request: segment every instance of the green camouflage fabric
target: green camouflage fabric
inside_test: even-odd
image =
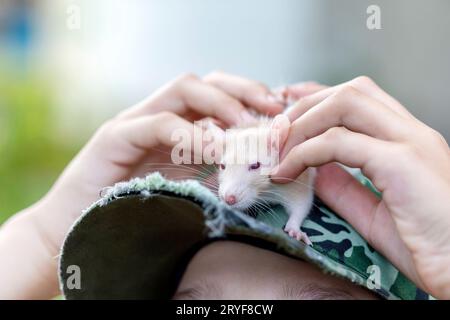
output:
[[[347,279],[356,284],[364,286],[386,299],[433,299],[429,295],[418,288],[381,255],[374,250],[349,224],[335,214],[316,197],[311,211],[301,227],[308,235],[314,246],[308,246],[303,243],[291,238],[282,230],[288,217],[281,205],[273,206],[271,210],[259,211],[254,217],[241,212],[232,210],[218,199],[215,194],[195,180],[172,181],[164,178],[158,173],[153,173],[144,178],[136,178],[126,182],[119,183],[105,190],[103,196],[83,213],[67,236],[62,249],[60,263],[60,284],[65,297],[69,299],[92,297],[88,291],[81,294],[74,294],[65,286],[68,276],[64,272],[77,254],[79,246],[88,243],[87,239],[93,233],[83,234],[90,222],[108,218],[107,210],[121,199],[135,197],[142,198],[143,206],[146,199],[160,196],[186,199],[200,205],[204,216],[205,238],[214,239],[225,239],[236,235],[256,238],[273,245],[272,250],[311,262],[327,273]],[[377,192],[366,178],[360,175],[361,182],[368,187]],[[177,233],[183,233],[182,226],[178,226]],[[86,248],[86,250],[95,250],[95,248]],[[147,214],[152,214],[150,207]]]

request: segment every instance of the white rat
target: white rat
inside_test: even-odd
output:
[[[315,168],[309,168],[293,181],[286,184],[272,184],[269,174],[270,170],[277,164],[262,158],[261,153],[257,152],[248,152],[248,142],[238,148],[225,148],[221,158],[218,177],[219,185],[218,193],[220,198],[230,206],[239,210],[245,210],[259,203],[263,207],[269,203],[281,204],[290,216],[283,230],[298,241],[303,240],[307,245],[312,245],[307,235],[299,229],[301,224],[310,211],[314,197],[313,186],[316,173]],[[267,138],[266,132],[272,129],[273,118],[258,118],[255,123],[234,127],[241,137],[260,141]],[[289,127],[289,120],[285,117],[288,124],[284,134],[280,129],[280,145],[285,141]],[[243,156],[244,161],[237,163],[236,156]],[[272,144],[261,143],[268,148]],[[216,132],[221,129],[216,127]]]

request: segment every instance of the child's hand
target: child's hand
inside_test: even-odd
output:
[[[264,85],[236,76],[215,72],[201,79],[193,75],[184,75],[171,82],[137,105],[121,113],[113,119],[105,123],[66,169],[47,197],[60,210],[51,210],[57,218],[65,216],[65,227],[69,226],[85,207],[98,198],[99,192],[102,188],[134,176],[143,175],[150,171],[165,168],[164,163],[170,164],[170,149],[178,142],[171,140],[171,133],[176,129],[184,129],[193,134],[194,127],[191,121],[207,117],[213,117],[227,125],[231,125],[243,119],[251,117],[247,110],[247,106],[265,114],[275,114],[281,111],[283,107]],[[58,249],[65,232],[61,232],[52,242]],[[201,150],[193,150],[193,152],[201,155]]]
[[[288,115],[292,123],[281,157],[282,161],[273,175],[273,180],[282,183],[298,176],[307,166],[320,167],[315,189],[319,197],[357,229],[370,244],[382,253],[406,275],[426,291],[440,298],[450,298],[450,178],[450,151],[445,139],[438,133],[415,118],[397,101],[387,94],[368,78],[360,77],[347,83],[323,90],[299,100]],[[363,172],[383,194],[382,199],[378,198],[337,165],[333,161],[352,167],[361,168]]]
[[[167,85],[139,104],[123,112],[113,119],[105,123],[65,170],[49,193],[35,205],[12,217],[2,228],[0,235],[0,260],[9,262],[0,266],[0,297],[11,298],[48,298],[57,293],[56,269],[59,250],[65,235],[71,225],[84,209],[97,199],[102,188],[137,175],[162,168],[170,159],[164,149],[169,150],[177,142],[171,140],[172,130],[184,128],[189,131],[193,131],[192,121],[207,117],[212,117],[229,126],[250,116],[246,108],[252,108],[262,113],[273,115],[279,113],[283,108],[282,103],[262,84],[232,75],[215,72],[201,79],[191,75],[182,76]],[[153,163],[158,163],[158,167],[151,167]]]

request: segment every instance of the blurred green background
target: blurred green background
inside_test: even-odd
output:
[[[55,106],[50,93],[48,79],[43,79],[38,75],[31,74],[19,75],[3,65],[0,69],[2,76],[0,80],[1,104],[0,116],[0,223],[13,213],[38,200],[50,187],[59,173],[73,156],[80,145],[76,142],[66,143],[59,138],[55,125]]]
[[[12,214],[30,205],[46,193],[65,166],[103,121],[143,98],[172,78],[183,72],[193,72],[200,75],[218,69],[256,79],[272,86],[301,81],[314,80],[330,85],[349,80],[359,75],[368,75],[399,100],[416,116],[439,131],[450,140],[450,58],[450,0],[244,0],[211,1],[197,0],[0,0],[0,224]],[[366,25],[368,5],[377,4],[381,11],[381,30],[369,30]]]

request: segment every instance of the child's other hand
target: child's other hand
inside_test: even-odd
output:
[[[273,96],[268,88],[260,83],[220,72],[213,72],[202,79],[190,74],[181,76],[160,89],[145,100],[126,110],[104,124],[66,169],[44,201],[50,202],[54,209],[47,219],[55,219],[60,222],[64,221],[58,232],[48,231],[52,238],[51,242],[57,250],[68,227],[80,214],[81,210],[97,199],[102,188],[138,175],[144,175],[150,171],[167,168],[164,163],[170,164],[170,149],[178,142],[171,140],[171,133],[177,129],[184,129],[193,134],[194,127],[191,121],[199,120],[205,117],[212,117],[227,125],[231,125],[249,117],[248,107],[265,114],[277,114],[283,109],[283,105]],[[201,155],[201,150],[193,150],[193,152]]]
[[[299,100],[288,115],[292,123],[287,140],[282,151],[280,167],[273,174],[273,180],[282,183],[296,177],[307,167],[319,167],[316,185],[316,192],[320,198],[356,228],[371,245],[382,253],[413,281],[425,290],[439,298],[450,298],[450,190],[450,154],[448,145],[441,135],[415,118],[397,101],[382,90],[367,77],[359,77],[347,83],[323,90]],[[378,198],[333,162],[338,162],[351,167],[361,168],[364,173],[382,193],[382,200]]]
[[[167,84],[144,101],[121,113],[113,119],[106,122],[72,161],[46,196],[33,206],[14,216],[3,225],[0,234],[0,260],[8,260],[0,267],[1,281],[0,297],[11,298],[48,298],[57,293],[57,256],[66,233],[71,225],[84,209],[97,199],[102,188],[138,175],[142,175],[150,171],[170,167],[164,163],[170,164],[170,147],[177,143],[170,138],[175,129],[184,129],[192,132],[194,127],[191,121],[211,117],[226,125],[230,125],[252,116],[246,111],[250,108],[265,114],[273,115],[283,111],[283,105],[271,92],[267,87],[257,82],[232,75],[214,72],[201,79],[193,75],[184,75]],[[156,167],[151,165],[157,163]]]

